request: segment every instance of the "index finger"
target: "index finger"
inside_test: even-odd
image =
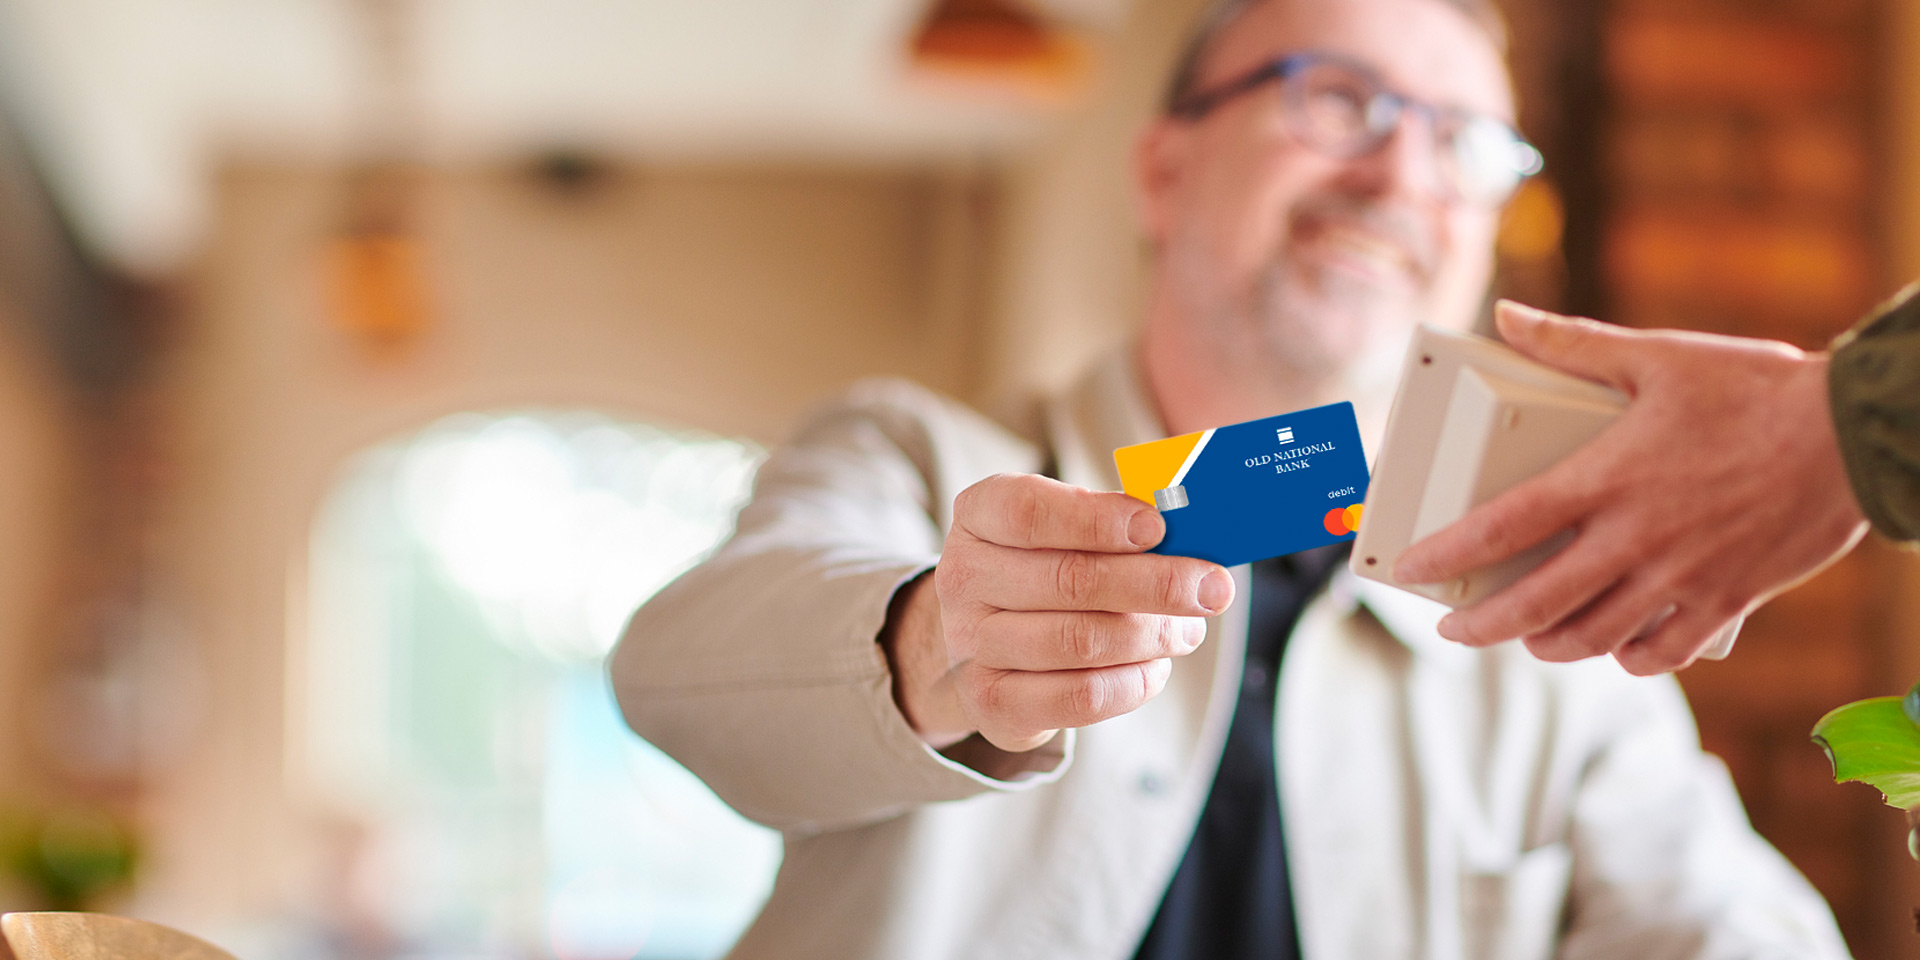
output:
[[[1534,546],[1574,524],[1592,509],[1590,486],[1584,479],[1592,468],[1578,451],[1548,470],[1517,485],[1468,512],[1464,517],[1408,548],[1396,561],[1390,575],[1399,582],[1419,584],[1442,583],[1498,562]]]
[[[985,479],[964,490],[955,500],[953,526],[982,541],[1022,549],[1048,549],[1108,553],[1140,553],[1158,544],[1164,536],[1164,522],[1156,508],[1125,494],[1097,492],[1036,475],[1003,474]]]

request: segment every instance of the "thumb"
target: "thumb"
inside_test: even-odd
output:
[[[1620,388],[1630,393],[1640,374],[1640,353],[1634,342],[1640,333],[1588,319],[1561,316],[1507,300],[1496,303],[1495,318],[1497,327],[1509,345],[1531,358],[1575,376]]]

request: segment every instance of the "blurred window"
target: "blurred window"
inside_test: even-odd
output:
[[[337,954],[427,957],[698,958],[722,955],[764,901],[779,859],[779,837],[738,817],[684,769],[631,733],[613,701],[601,666],[632,610],[727,536],[760,456],[746,443],[575,414],[450,417],[407,440],[368,451],[353,463],[321,509],[312,542],[302,708],[296,710],[296,755],[308,787],[340,829],[329,830],[323,935]]]

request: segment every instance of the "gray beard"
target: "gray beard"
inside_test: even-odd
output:
[[[1403,356],[1418,318],[1408,302],[1360,280],[1339,275],[1318,277],[1317,289],[1309,289],[1309,282],[1289,272],[1283,263],[1271,263],[1241,303],[1228,307],[1233,314],[1225,328],[1242,330],[1248,357],[1268,376],[1282,379],[1296,389],[1314,384],[1322,393],[1353,400],[1357,405],[1384,391],[1389,397]]]

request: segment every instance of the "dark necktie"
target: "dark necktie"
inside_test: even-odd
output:
[[[1139,960],[1294,960],[1299,956],[1298,936],[1288,875],[1276,772],[1274,719],[1281,658],[1298,617],[1348,555],[1350,545],[1342,543],[1251,565],[1251,605],[1243,681],[1216,777],[1186,853],[1135,956]]]

